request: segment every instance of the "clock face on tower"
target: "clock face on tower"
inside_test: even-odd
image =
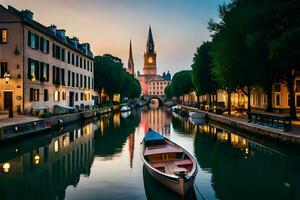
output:
[[[148,63],[151,64],[153,63],[153,58],[150,56],[148,59]]]

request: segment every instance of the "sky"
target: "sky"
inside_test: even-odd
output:
[[[143,65],[143,56],[145,49],[149,25],[151,25],[157,54],[157,63],[158,73],[161,74],[166,71],[170,71],[172,75],[178,71],[191,68],[193,56],[197,48],[204,41],[210,40],[210,34],[207,29],[207,22],[211,19],[218,20],[218,5],[230,0],[0,0],[0,4],[5,6],[10,5],[19,10],[28,9],[34,13],[34,19],[44,25],[55,24],[58,29],[65,29],[68,36],[74,36],[78,37],[81,43],[86,42],[90,43],[92,51],[95,55],[101,55],[108,53],[118,57],[122,59],[125,66],[127,66],[129,50],[129,41],[132,40],[133,56],[135,67],[135,71],[142,71]]]

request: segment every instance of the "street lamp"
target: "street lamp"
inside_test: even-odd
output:
[[[10,72],[5,72],[4,75],[4,79],[5,77],[6,84],[8,84],[8,82],[11,77],[9,73]]]

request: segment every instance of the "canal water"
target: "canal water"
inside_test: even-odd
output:
[[[33,199],[128,199],[132,200],[145,199],[182,199],[154,180],[143,166],[140,156],[140,142],[149,128],[159,131],[166,137],[179,144],[189,151],[198,161],[199,171],[195,181],[194,189],[190,190],[185,199],[219,199],[223,200],[258,199],[300,199],[300,162],[299,153],[297,149],[279,145],[241,133],[233,132],[216,124],[193,125],[189,120],[181,118],[165,108],[151,105],[149,109],[145,107],[135,110],[130,113],[121,113],[110,114],[83,124],[79,122],[68,126],[62,129],[43,134],[43,135],[0,147],[0,199]]]

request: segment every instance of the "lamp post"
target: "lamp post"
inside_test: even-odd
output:
[[[7,85],[8,83],[8,82],[11,77],[12,76],[8,73],[10,72],[5,72],[4,74],[4,78]],[[13,118],[13,116],[12,103],[11,103],[9,107],[9,118]]]
[[[10,72],[5,72],[4,75],[4,79],[5,77],[6,84],[8,84],[8,82],[11,77],[9,73]]]

